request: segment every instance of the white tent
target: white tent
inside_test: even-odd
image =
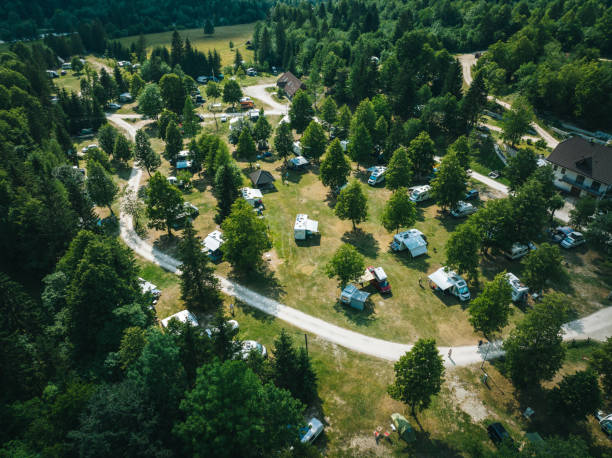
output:
[[[307,236],[312,235],[318,233],[318,221],[310,220],[306,214],[298,214],[295,221],[294,228],[294,235],[296,240],[306,240]]]
[[[198,326],[199,324],[195,316],[191,312],[187,310],[183,310],[171,316],[166,318],[161,321],[163,326],[166,327],[171,319],[175,318],[176,319],[183,323],[189,323],[194,326]]]
[[[257,202],[259,202],[263,199],[263,195],[261,190],[252,188],[245,187],[240,189],[242,196],[251,206],[255,206]]]

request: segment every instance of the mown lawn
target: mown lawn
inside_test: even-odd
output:
[[[223,66],[233,64],[235,49],[239,50],[244,60],[248,62],[253,59],[253,51],[246,49],[246,41],[251,40],[254,28],[254,23],[237,25],[216,27],[213,36],[204,35],[202,28],[180,30],[179,32],[183,40],[188,37],[192,46],[202,52],[206,52],[216,49],[221,56]],[[145,35],[148,50],[150,50],[156,46],[163,46],[170,47],[172,34],[174,32],[164,32]],[[123,45],[128,46],[133,42],[138,41],[138,36],[131,36],[118,39]],[[234,45],[234,50],[230,49],[229,44],[231,40]]]

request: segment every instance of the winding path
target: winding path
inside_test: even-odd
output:
[[[464,54],[457,56],[458,59],[462,66],[464,80],[468,86],[471,85],[472,81],[471,68],[475,65],[477,60],[474,53],[470,53],[468,54]],[[539,125],[533,121],[531,125],[541,138],[546,142],[549,147],[554,148],[559,144],[559,141],[557,140]],[[510,109],[511,105],[510,104],[492,96],[488,96],[488,100],[494,100],[499,105],[506,109]]]
[[[413,346],[389,341],[368,336],[343,328],[307,314],[269,298],[219,275],[220,284],[223,292],[265,313],[273,316],[307,332],[318,336],[328,341],[360,353],[394,362]],[[122,212],[120,216],[120,234],[125,243],[137,254],[147,260],[156,264],[173,273],[179,273],[180,261],[160,251],[144,240],[135,232],[132,217]],[[585,318],[566,325],[568,331],[566,339],[583,339],[588,337],[599,339],[612,335],[612,306]],[[449,347],[438,347],[447,366],[462,366],[479,362],[486,358],[495,358],[503,353],[500,341],[480,346],[475,345],[452,347],[452,359],[448,357]],[[138,128],[147,123],[141,122],[134,124],[124,121],[135,116],[114,114],[107,116],[109,120],[127,132],[133,140]],[[134,166],[128,182],[128,191],[137,192],[142,175],[142,170]]]

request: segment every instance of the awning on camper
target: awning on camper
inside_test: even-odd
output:
[[[214,252],[218,250],[224,242],[222,238],[222,233],[219,231],[213,231],[204,239],[203,243],[206,249],[212,252]]]
[[[450,281],[448,277],[448,272],[445,271],[444,266],[428,276],[431,281],[443,291],[448,289],[453,285]]]
[[[415,257],[427,253],[427,244],[423,238],[419,234],[405,239],[402,241],[413,257]]]

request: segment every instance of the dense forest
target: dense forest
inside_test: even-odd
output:
[[[267,20],[257,25],[253,40],[258,61],[264,68],[273,65],[292,70],[298,75],[320,75],[324,86],[333,92],[339,103],[354,103],[381,91],[396,101],[395,112],[404,116],[418,116],[426,95],[441,96],[450,93],[459,98],[461,94],[448,89],[460,82],[450,52],[490,48],[478,65],[489,93],[504,95],[517,91],[529,99],[535,109],[596,127],[612,126],[612,63],[598,59],[612,52],[612,7],[607,2],[594,0],[587,2],[485,2],[355,2],[343,1],[319,4],[315,9],[304,3],[295,6],[279,3],[271,11]]]
[[[202,27],[207,20],[217,25],[228,25],[252,22],[266,16],[271,0],[182,0],[178,2],[170,2],[158,0],[91,2],[80,0],[55,0],[53,1],[17,1],[4,3],[0,15],[0,38],[6,41],[25,38],[37,38],[39,34],[51,32],[60,33],[79,31],[93,23],[100,25],[109,36],[116,37],[171,30],[175,27],[180,28],[193,28]]]

